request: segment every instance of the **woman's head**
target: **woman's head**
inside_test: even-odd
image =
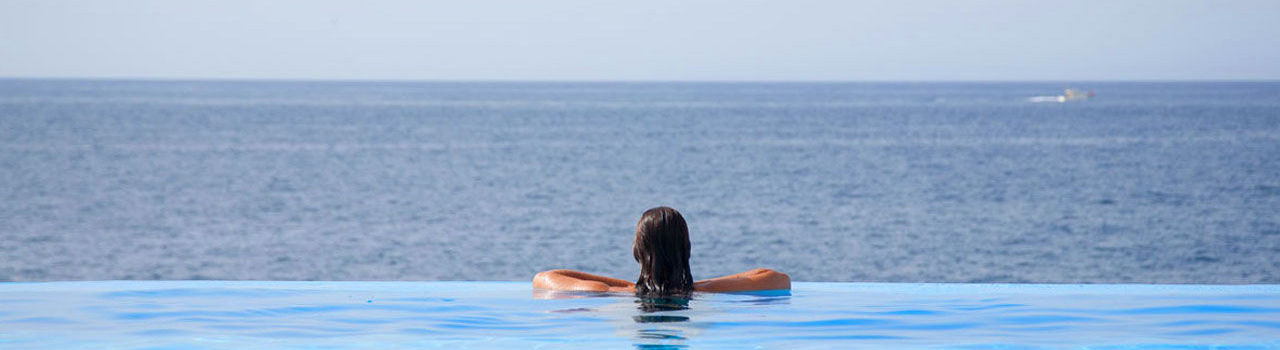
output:
[[[636,284],[637,295],[680,295],[692,292],[693,282],[689,267],[690,245],[687,225],[680,213],[670,207],[655,207],[644,212],[637,226],[633,251],[633,255],[642,268]]]

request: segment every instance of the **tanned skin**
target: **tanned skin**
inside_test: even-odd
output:
[[[572,270],[558,269],[539,273],[533,277],[533,287],[539,289],[562,291],[585,291],[635,293],[635,284],[629,281]],[[723,292],[791,289],[789,275],[769,269],[758,268],[736,274],[708,279],[694,282],[694,290],[700,292]]]

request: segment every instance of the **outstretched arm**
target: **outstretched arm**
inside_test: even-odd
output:
[[[790,279],[787,274],[764,268],[758,268],[744,272],[695,282],[694,287],[696,291],[705,292],[722,292],[790,289]]]
[[[533,287],[539,289],[564,291],[634,292],[634,283],[619,279],[596,275],[578,271],[563,269],[540,272],[533,277]]]

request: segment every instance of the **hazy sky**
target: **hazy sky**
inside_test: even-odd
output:
[[[489,1],[237,1],[0,1],[0,77],[77,77],[270,79],[480,80],[1085,80],[1280,79],[1280,1],[740,1],[591,1],[531,0]]]

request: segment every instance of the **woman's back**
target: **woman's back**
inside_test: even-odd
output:
[[[679,212],[669,207],[655,207],[644,212],[637,225],[633,252],[633,256],[642,269],[636,283],[572,270],[551,270],[534,275],[533,286],[540,289],[560,290],[632,292],[642,296],[659,296],[682,295],[695,291],[704,292],[719,292],[790,289],[790,279],[788,275],[769,269],[759,268],[736,274],[694,282],[689,268],[690,246],[687,224]]]

